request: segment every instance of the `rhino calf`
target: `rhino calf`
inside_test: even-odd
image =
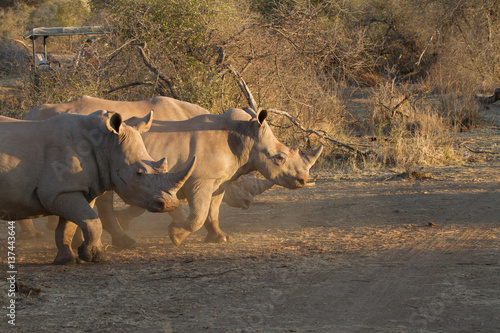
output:
[[[58,264],[74,263],[78,260],[71,249],[71,240],[77,226],[83,230],[84,241],[78,250],[80,260],[97,262],[103,260],[104,253],[100,238],[102,231],[101,223],[92,206],[96,198],[107,190],[116,190],[129,201],[152,212],[161,212],[175,209],[179,203],[176,197],[176,192],[186,181],[193,169],[194,160],[183,170],[173,175],[166,173],[166,163],[164,158],[156,162],[152,160],[145,147],[140,134],[150,129],[152,121],[152,114],[147,115],[134,126],[124,124],[120,115],[113,112],[97,111],[88,116],[69,114],[64,114],[45,121],[29,121],[0,117],[0,220],[15,220],[28,219],[50,215],[58,215],[60,219],[56,232],[56,243],[58,252],[54,262]],[[166,183],[170,184],[169,189],[164,188]]]

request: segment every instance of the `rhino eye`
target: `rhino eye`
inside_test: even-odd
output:
[[[144,171],[142,170],[140,170],[136,172],[137,177],[138,176],[142,176],[144,173]]]
[[[279,165],[283,164],[286,160],[286,157],[284,155],[278,154],[273,157],[274,162],[278,165]]]

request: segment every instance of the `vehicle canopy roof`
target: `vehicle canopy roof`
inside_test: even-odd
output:
[[[23,35],[23,39],[35,39],[39,37],[59,36],[82,35],[90,35],[103,34],[110,33],[111,29],[107,26],[83,26],[79,27],[41,27],[35,28]]]

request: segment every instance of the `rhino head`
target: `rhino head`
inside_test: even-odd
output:
[[[133,126],[126,125],[118,113],[106,112],[104,116],[104,125],[101,129],[115,136],[114,147],[109,150],[111,155],[107,158],[109,162],[109,168],[111,175],[111,181],[119,194],[131,202],[152,212],[160,212],[171,211],[177,208],[179,204],[176,194],[191,174],[195,162],[194,158],[185,169],[176,173],[167,173],[167,161],[163,158],[155,162],[145,148],[141,133],[148,131],[151,126],[153,118],[153,111],[141,119]]]
[[[245,110],[252,118],[250,122],[250,134],[254,142],[250,157],[255,168],[266,178],[276,184],[292,189],[305,187],[309,177],[309,171],[319,157],[324,147],[320,146],[312,152],[307,154],[302,154],[295,148],[289,148],[277,140],[266,121],[267,111],[263,110],[256,114],[253,111]]]

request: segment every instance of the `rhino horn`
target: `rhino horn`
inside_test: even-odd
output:
[[[139,121],[133,125],[131,126],[133,127],[141,133],[147,132],[151,127],[153,119],[153,111],[151,111],[144,117],[137,120]]]
[[[322,145],[310,153],[302,155],[306,163],[309,168],[312,167],[321,154],[323,149],[323,147]]]
[[[187,167],[183,170],[175,173],[171,173],[169,174],[171,183],[172,183],[172,188],[171,193],[175,193],[183,186],[186,181],[190,176],[194,168],[196,157],[193,157],[193,158]]]
[[[157,171],[162,173],[167,172],[167,166],[168,168],[167,162],[165,157],[156,162],[154,162],[153,166]]]

